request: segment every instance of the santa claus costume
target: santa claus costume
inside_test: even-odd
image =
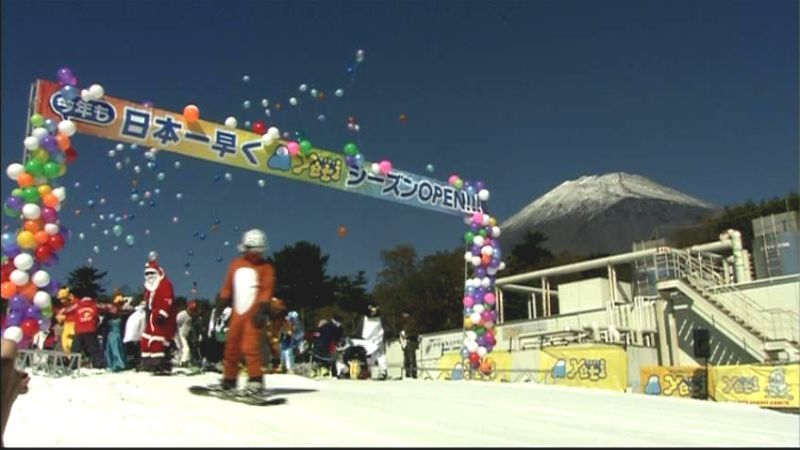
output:
[[[143,370],[161,374],[167,374],[171,372],[170,349],[171,341],[176,331],[177,305],[174,299],[173,285],[163,269],[158,263],[152,251],[150,259],[145,267],[144,298],[146,307],[149,312],[142,335],[141,346],[141,366]]]

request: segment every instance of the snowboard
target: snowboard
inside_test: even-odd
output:
[[[287,402],[287,399],[282,397],[273,397],[269,395],[265,396],[251,396],[241,395],[239,391],[230,392],[212,389],[206,386],[190,386],[188,391],[193,394],[203,396],[212,397],[235,402],[256,406],[267,406],[283,404]]]

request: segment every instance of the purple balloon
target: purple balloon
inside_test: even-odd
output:
[[[46,289],[48,293],[52,296],[58,295],[57,294],[61,287],[61,284],[56,280],[55,279],[51,279],[50,283],[47,285]]]
[[[9,306],[10,310],[16,311],[22,313],[28,306],[28,301],[25,296],[21,294],[17,294],[12,297],[9,301]]]
[[[24,201],[21,197],[9,196],[7,200],[6,201],[6,206],[16,211],[20,211],[24,205]]]
[[[14,258],[21,253],[21,251],[19,247],[15,245],[8,247],[4,249],[4,255],[8,257],[9,259],[13,259]]]
[[[70,239],[71,235],[71,230],[65,226],[63,225],[59,225],[60,230],[59,231],[59,232],[64,240],[67,241]]]
[[[43,317],[38,320],[39,329],[42,330],[49,330],[51,323],[51,319],[46,317]]]
[[[27,272],[31,274],[35,273],[36,271],[40,270],[41,266],[38,261],[34,260],[34,261],[31,267]]]
[[[22,313],[18,311],[10,310],[6,318],[6,327],[15,326],[20,326],[23,320]]]
[[[478,277],[482,278],[486,276],[486,272],[482,267],[478,267],[475,271],[475,275]]]
[[[355,158],[352,156],[347,155],[345,159],[346,160],[346,164],[347,166],[351,166],[355,165]]]
[[[24,315],[25,319],[32,318],[38,321],[41,317],[41,312],[37,307],[33,305],[29,305],[25,310]]]
[[[40,145],[49,152],[54,152],[60,150],[57,144],[55,137],[48,135],[40,140]]]
[[[479,231],[480,227],[479,225],[473,222],[470,224],[470,228],[473,233],[477,233]]]
[[[46,206],[41,209],[41,217],[45,223],[55,223],[58,219],[58,213],[52,208]]]
[[[60,68],[57,73],[57,77],[60,84],[72,85],[73,84],[68,82],[75,78],[71,68],[65,66]]]
[[[475,183],[475,187],[476,191],[481,191],[479,190],[484,189],[485,185],[483,181],[478,181]]]

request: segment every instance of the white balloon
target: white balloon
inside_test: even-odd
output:
[[[26,253],[21,253],[13,259],[14,266],[18,269],[23,271],[27,271],[33,266],[34,260],[30,254]]]
[[[280,138],[280,130],[276,127],[270,127],[267,133],[275,138],[276,140]]]
[[[474,331],[470,330],[465,333],[466,337],[468,341],[475,341],[477,338],[477,333]]]
[[[465,345],[470,353],[477,351],[478,345],[476,342],[472,341]]]
[[[44,230],[47,234],[52,236],[53,235],[57,234],[59,232],[60,228],[57,224],[51,223],[45,224],[44,229]]]
[[[32,275],[32,280],[35,285],[39,287],[43,287],[47,286],[50,282],[50,276],[45,270],[39,270]]]
[[[476,351],[476,352],[481,358],[485,357],[487,353],[488,353],[486,348],[482,346],[479,346]]]
[[[490,256],[493,254],[494,250],[492,247],[487,245],[482,247],[481,252],[484,255]]]
[[[41,215],[41,210],[39,206],[33,203],[28,203],[23,206],[22,213],[25,218],[30,220],[34,220],[38,219]]]
[[[116,150],[121,152],[122,151],[124,150],[124,145],[122,143],[118,143],[116,146]]]
[[[472,220],[471,216],[467,216],[463,218],[465,225],[471,225],[472,221]]]
[[[480,266],[482,261],[481,262],[481,258],[477,256],[473,256],[471,260],[472,265],[476,267]]]
[[[491,280],[487,277],[486,277],[481,280],[481,286],[485,288],[486,288],[490,287],[491,283]]]
[[[473,257],[472,253],[470,251],[466,251],[468,252],[465,252],[464,257],[465,262],[471,262]]]
[[[25,172],[25,169],[23,165],[18,163],[11,163],[7,168],[6,173],[9,178],[15,181],[18,179],[19,175]]]
[[[490,194],[488,190],[486,189],[481,189],[478,194],[479,199],[482,201],[488,201],[489,197],[490,199]]]
[[[289,99],[289,103],[293,106],[296,106],[298,104],[298,100],[294,97],[292,97]]]
[[[63,187],[59,187],[57,188],[52,190],[53,195],[57,197],[60,202],[64,201],[66,197],[65,188]]]
[[[78,236],[80,240],[83,240],[85,238],[85,234],[82,232],[80,232]]]
[[[113,149],[112,149],[108,151],[108,157],[113,158],[116,156],[116,151]]]
[[[480,304],[477,304],[473,306],[473,312],[477,312],[479,314],[483,312],[484,312],[484,305]]]
[[[40,142],[39,138],[38,138],[34,136],[29,136],[25,138],[24,143],[25,148],[29,150],[34,150],[38,148],[39,148]]]
[[[76,132],[76,127],[75,123],[68,119],[67,120],[63,120],[59,122],[58,127],[59,132],[68,136],[73,136]]]
[[[482,247],[484,243],[484,239],[482,236],[478,235],[473,238],[473,243],[478,246]]]
[[[482,225],[484,226],[488,226],[492,217],[487,214],[483,214],[482,221]]]
[[[9,280],[13,283],[18,286],[22,286],[28,283],[30,278],[27,272],[18,269],[11,272]]]
[[[498,270],[501,271],[505,269],[506,267],[506,266],[505,262],[501,262],[499,265]]]
[[[309,89],[308,88],[307,84],[304,83],[299,86],[299,91],[301,92],[305,92]]]
[[[16,326],[11,326],[5,329],[3,334],[3,338],[13,341],[18,344],[22,340],[23,336],[21,328]]]
[[[486,269],[486,273],[491,276],[492,276],[496,275],[497,271],[497,269],[492,267],[490,267]]]
[[[481,321],[481,317],[480,313],[474,312],[473,310],[473,312],[470,316],[470,318],[473,324],[478,325],[479,325]]]
[[[51,304],[51,298],[50,294],[44,291],[38,291],[34,296],[33,303],[37,308],[42,309],[49,307]]]
[[[229,116],[225,121],[225,126],[232,128],[236,128],[238,123],[236,118],[232,116]]]
[[[92,99],[91,95],[87,89],[83,89],[81,92],[81,98],[83,101],[88,102],[92,100]]]
[[[32,131],[31,135],[41,140],[45,137],[49,135],[49,134],[48,130],[42,127],[37,127]]]
[[[265,134],[261,136],[262,145],[266,147],[268,147],[274,145],[276,141],[276,138],[272,135],[268,133],[265,133]]]
[[[94,84],[89,87],[88,92],[92,99],[98,100],[102,98],[105,94],[104,89],[101,85],[97,84]]]
[[[496,238],[500,236],[501,234],[501,230],[498,226],[494,226],[493,228],[492,226],[492,237]]]
[[[371,170],[373,174],[377,174],[380,173],[380,167],[378,163],[372,163],[371,168]]]

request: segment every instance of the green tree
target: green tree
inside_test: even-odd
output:
[[[329,310],[318,310],[316,319],[326,318],[335,313],[341,315],[344,321],[344,326],[345,330],[349,330],[354,326],[359,315],[364,312],[367,305],[371,297],[367,290],[367,280],[364,271],[360,271],[354,276],[334,276],[331,281],[335,305]]]
[[[414,295],[412,287],[412,276],[417,272],[419,263],[415,249],[410,244],[401,244],[392,249],[380,251],[384,267],[378,274],[377,281],[372,294],[374,301],[381,307],[382,315],[392,326],[396,324],[400,314],[400,310],[404,307],[406,301]],[[359,313],[365,314],[366,308]]]
[[[106,276],[107,272],[101,272],[96,268],[89,266],[80,266],[72,271],[68,276],[67,281],[68,286],[72,289],[82,291],[87,295],[95,299],[99,299],[101,295],[105,294],[105,289],[102,284],[102,279]]]
[[[299,241],[293,245],[287,246],[274,254],[274,262],[276,270],[276,280],[275,295],[286,301],[289,308],[300,312],[306,326],[310,325],[310,320],[306,321],[307,313],[324,306],[330,305],[334,302],[333,291],[333,285],[327,271],[329,256],[323,254],[318,245],[305,241]]]
[[[555,261],[554,255],[546,248],[543,245],[548,239],[545,235],[537,231],[536,232],[528,231],[522,241],[513,247],[510,253],[508,263],[507,261],[508,272],[512,274],[525,272],[551,266]]]

